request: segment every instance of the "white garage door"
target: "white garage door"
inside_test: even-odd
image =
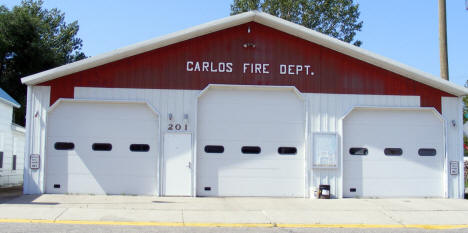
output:
[[[158,186],[157,179],[158,131],[158,117],[146,104],[132,103],[117,103],[62,101],[48,114],[47,142],[45,182],[47,193],[137,194],[148,195],[156,195]]]
[[[344,197],[444,197],[443,181],[444,163],[444,131],[443,122],[439,116],[431,110],[426,109],[412,110],[389,110],[355,109],[343,120],[343,141],[344,171],[343,179]]]
[[[298,95],[290,88],[267,90],[237,90],[221,88],[211,88],[199,98],[198,113],[197,166],[197,195],[202,196],[304,196],[304,159],[305,117],[304,103]]]

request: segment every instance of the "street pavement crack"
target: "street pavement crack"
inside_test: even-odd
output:
[[[405,225],[402,221],[395,218],[387,212],[384,206],[379,206],[381,210],[382,213],[393,221],[403,226],[405,226]]]
[[[54,219],[54,222],[58,220],[57,219],[63,215],[68,209],[69,208],[64,208],[64,210],[59,213]]]
[[[181,216],[182,224],[185,225],[184,213],[184,209],[181,209]]]
[[[276,228],[277,224],[272,222],[270,217],[268,215],[265,210],[263,210],[261,211],[266,218],[269,224],[273,224],[274,228],[275,226]]]

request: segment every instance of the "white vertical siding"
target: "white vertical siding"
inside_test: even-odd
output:
[[[312,145],[313,134],[321,132],[332,133],[337,133],[341,142],[341,136],[339,132],[339,122],[342,117],[355,106],[406,107],[420,107],[420,96],[404,96],[382,95],[356,95],[334,94],[312,94],[304,93],[308,100],[309,118],[309,145]],[[329,184],[331,189],[331,193],[333,197],[341,197],[341,158],[338,157],[338,168],[317,168],[309,170],[309,187],[318,189],[319,184]],[[313,148],[309,146],[309,157],[313,158],[312,154]],[[337,155],[340,156],[340,150]]]
[[[446,121],[447,143],[446,149],[447,155],[447,164],[448,188],[447,186],[448,197],[453,198],[463,198],[464,194],[463,153],[463,106],[462,99],[457,97],[442,97],[442,114]],[[458,161],[460,165],[459,168],[459,175],[450,175],[449,164],[450,166],[450,161]],[[452,121],[456,122],[454,127]]]
[[[45,153],[45,140],[46,136],[45,134],[47,110],[49,108],[50,100],[50,87],[42,86],[28,86],[27,104],[26,123],[26,143],[24,161],[24,166],[25,170],[24,177],[24,185],[23,189],[25,194],[39,194],[43,192],[44,155]],[[29,154],[41,154],[41,162],[40,169],[34,170],[29,169]]]

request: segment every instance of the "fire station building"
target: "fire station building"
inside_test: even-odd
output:
[[[167,196],[237,196],[314,197],[320,185],[329,185],[331,198],[356,197],[433,197],[462,198],[464,194],[462,135],[462,96],[468,94],[467,89],[387,58],[304,27],[267,14],[254,11],[228,17],[62,66],[23,78],[22,82],[28,86],[24,188],[25,194],[55,193],[78,194],[121,194]]]

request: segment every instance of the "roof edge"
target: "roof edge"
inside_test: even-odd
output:
[[[391,59],[374,53],[305,27],[265,13],[256,11],[252,11],[226,17],[166,35],[138,43],[95,56],[22,78],[22,84],[33,85],[102,65],[122,59],[180,42],[238,25],[252,21],[265,25],[300,38],[317,44],[376,66],[438,89],[456,96],[461,96],[468,95],[468,89],[455,84]]]
[[[20,108],[21,106],[18,104],[14,103],[2,98],[0,98],[0,102],[4,102],[3,103],[11,106],[16,108]]]
[[[248,22],[253,21],[253,17],[256,13],[255,11],[251,11],[236,15],[227,17],[192,27],[176,32],[144,41],[108,52],[81,60],[28,76],[22,78],[21,83],[28,85],[33,85],[78,72],[84,70],[89,69],[115,61],[153,50],[204,35]]]
[[[342,41],[297,24],[291,22],[259,11],[255,16],[255,21],[264,25],[275,28],[281,31],[320,45],[349,56],[387,70],[422,83],[436,88],[457,96],[461,96],[468,95],[468,89],[428,73],[394,60]]]

